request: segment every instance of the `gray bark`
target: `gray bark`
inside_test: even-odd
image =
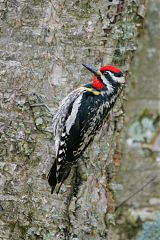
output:
[[[143,20],[145,10],[144,1],[115,0],[111,1],[42,1],[38,0],[30,1],[2,1],[0,3],[1,28],[0,51],[1,56],[0,83],[1,115],[0,119],[1,127],[1,159],[0,163],[1,175],[1,192],[0,199],[1,223],[0,237],[5,240],[10,239],[89,239],[107,239],[109,235],[109,226],[112,221],[114,208],[113,193],[116,187],[115,181],[116,169],[120,160],[119,133],[123,125],[123,116],[118,117],[122,107],[121,99],[117,101],[116,110],[111,115],[111,124],[108,130],[106,125],[88,149],[83,160],[79,161],[78,166],[74,168],[68,180],[63,186],[59,195],[51,195],[46,176],[49,168],[54,158],[54,141],[51,135],[44,131],[50,122],[50,116],[46,109],[29,106],[38,102],[37,98],[33,93],[42,96],[43,101],[54,111],[64,96],[74,88],[89,81],[92,77],[82,68],[81,63],[87,63],[97,66],[108,64],[113,64],[121,68],[124,72],[129,70],[132,57],[136,48],[136,39]]]

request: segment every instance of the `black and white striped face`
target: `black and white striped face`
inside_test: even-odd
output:
[[[107,70],[107,71],[102,72],[99,70],[101,81],[106,85],[108,84],[108,80],[111,84],[114,83],[112,84],[116,83],[123,84],[125,83],[125,79],[122,72],[121,71],[116,73],[112,71]]]
[[[122,72],[117,68],[113,66],[109,65],[104,66],[97,70],[90,66],[85,64],[82,65],[88,69],[88,70],[94,74],[93,83],[94,86],[99,88],[103,88],[103,86],[108,89],[113,89],[125,83],[125,79]],[[102,83],[102,87],[101,85]]]
[[[107,71],[102,72],[99,70],[98,69],[99,76],[97,78],[105,85],[108,90],[108,94],[113,93],[115,88],[119,87],[125,83],[125,80],[123,76],[122,72],[115,73],[111,71],[107,70]]]

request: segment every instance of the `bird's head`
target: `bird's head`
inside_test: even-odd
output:
[[[103,89],[107,88],[111,90],[115,89],[114,88],[119,86],[125,83],[125,79],[122,72],[117,68],[113,66],[109,65],[104,66],[99,69],[96,69],[90,66],[91,65],[81,64],[87,69],[94,74],[92,84],[93,87],[97,89]]]

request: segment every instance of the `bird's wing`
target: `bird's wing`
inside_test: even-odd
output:
[[[103,123],[103,121],[106,117],[108,112],[105,102],[105,101],[102,100],[101,96],[96,96],[91,93],[86,92],[82,94],[81,104],[73,125],[71,127],[68,136],[65,141],[66,146],[61,146],[65,148],[66,158],[67,161],[74,161],[82,154],[89,144],[93,139],[95,135]]]
[[[67,96],[63,99],[61,103],[52,120],[51,128],[53,131],[55,138],[55,146],[56,154],[57,156],[59,146],[59,142],[64,128],[66,122],[69,117],[68,123],[71,122],[69,116],[72,110],[72,109],[73,104],[76,100],[82,93],[82,92],[86,90],[82,87],[80,87],[73,91]]]
[[[66,153],[64,152],[66,147],[65,140],[66,136],[67,138],[67,132],[71,127],[74,122],[76,114],[76,111],[78,111],[80,100],[83,94],[81,93],[86,91],[85,87],[81,87],[71,92],[61,103],[56,113],[53,118],[51,127],[55,136],[55,142],[56,158],[52,166],[48,175],[48,180],[49,184],[51,187],[51,192],[52,194],[57,184],[59,185],[58,188],[57,193],[58,193],[63,182],[67,177],[69,174],[71,168],[71,164],[68,164],[65,160]],[[75,108],[76,105],[76,110]]]
[[[104,110],[101,106],[102,102],[98,92],[82,87],[76,90],[70,94],[64,99],[59,108],[54,118],[54,127],[55,137],[56,159],[49,173],[48,178],[49,183],[52,188],[52,192],[57,184],[61,184],[60,185],[57,191],[58,192],[61,185],[67,177],[70,171],[72,165],[75,161],[83,152],[92,140],[100,126],[100,123],[102,119],[104,114]]]

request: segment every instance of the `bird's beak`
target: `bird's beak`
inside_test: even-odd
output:
[[[82,64],[82,65],[95,75],[98,77],[102,75],[101,71],[94,68],[89,65],[85,64]]]

